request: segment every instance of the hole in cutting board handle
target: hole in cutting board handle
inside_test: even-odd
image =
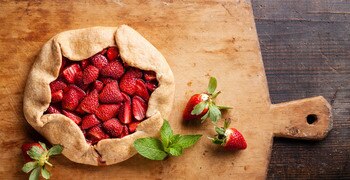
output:
[[[309,114],[306,118],[307,123],[311,125],[315,123],[315,121],[316,123],[318,119],[317,115],[313,114]]]

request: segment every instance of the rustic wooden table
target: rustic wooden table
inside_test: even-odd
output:
[[[268,179],[282,179],[286,178],[307,179],[350,179],[350,137],[350,19],[350,1],[335,0],[331,1],[305,0],[298,1],[290,0],[252,0],[253,9],[269,86],[272,103],[278,103],[313,96],[322,95],[332,104],[334,124],[333,129],[325,140],[319,142],[301,141],[293,141],[289,139],[275,139],[268,174]]]

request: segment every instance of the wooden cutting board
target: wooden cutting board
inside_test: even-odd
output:
[[[317,97],[272,105],[270,99],[251,6],[249,1],[234,0],[230,1],[221,0],[205,1],[197,0],[187,1],[159,0],[141,1],[127,1],[117,0],[88,2],[84,1],[30,1],[2,2],[0,6],[0,20],[2,27],[0,31],[0,111],[1,115],[0,126],[0,176],[12,179],[24,178],[28,176],[21,172],[22,162],[20,147],[26,141],[43,140],[27,123],[23,117],[22,106],[23,91],[27,75],[33,62],[41,47],[49,38],[62,31],[94,26],[112,26],[127,24],[134,28],[159,49],[167,59],[174,73],[176,81],[176,96],[170,122],[177,133],[200,133],[205,135],[193,148],[186,150],[183,156],[169,158],[163,161],[150,161],[138,155],[117,165],[102,167],[95,167],[73,163],[63,156],[53,158],[52,162],[55,166],[50,169],[54,179],[134,179],[214,179],[218,178],[265,179],[271,151],[273,137],[281,137],[317,140],[324,138],[332,126],[330,106],[323,97]],[[181,115],[187,100],[193,93],[205,91],[209,76],[215,76],[218,80],[218,89],[224,91],[218,98],[218,104],[231,105],[233,109],[224,114],[225,119],[229,117],[233,119],[232,125],[241,131],[248,143],[248,147],[245,151],[227,152],[212,144],[206,137],[214,134],[213,127],[209,121],[202,124],[183,125],[181,121]]]

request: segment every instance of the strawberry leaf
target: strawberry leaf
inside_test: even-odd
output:
[[[29,177],[29,180],[38,180],[39,178],[41,167],[38,167],[34,169],[31,173]]]
[[[50,174],[49,170],[48,172],[44,166],[41,170],[41,174],[44,179],[50,179],[51,174]]]
[[[173,156],[180,156],[182,154],[183,148],[181,146],[177,145],[173,145],[169,148],[169,152],[168,150],[169,154],[171,154]]]
[[[219,127],[215,127],[215,131],[220,135],[224,135],[225,134],[225,130],[224,129]]]
[[[191,112],[191,115],[198,115],[202,113],[204,109],[208,106],[208,103],[206,101],[202,101],[204,102],[201,102],[195,106]]]
[[[51,147],[48,152],[48,156],[56,155],[61,154],[62,150],[63,152],[63,147],[60,145],[56,145],[52,147]]]
[[[164,119],[164,121],[160,131],[161,136],[161,140],[164,148],[168,147],[172,136],[173,136],[173,132],[168,121]]]
[[[38,143],[40,144],[43,149],[47,149],[45,143],[43,143],[39,141]]]
[[[218,105],[217,107],[221,110],[233,109],[231,108],[233,107],[226,106],[222,106]]]
[[[203,116],[201,118],[202,121],[200,122],[203,123],[208,117],[210,112],[208,110],[207,113]]]
[[[44,151],[44,150],[38,147],[38,146],[34,146],[28,151],[27,152],[27,153],[32,159],[37,160],[40,158]]]
[[[32,170],[38,166],[38,163],[36,161],[33,161],[29,162],[23,165],[25,166],[22,167],[22,171],[26,173],[30,172]]]
[[[175,144],[172,144],[172,146],[179,146],[183,148],[188,148],[192,146],[200,139],[202,135],[181,135],[178,140]]]
[[[217,81],[215,77],[210,77],[210,78],[207,91],[208,91],[209,94],[213,94],[215,91],[217,87]]]
[[[154,160],[163,160],[168,155],[163,149],[162,143],[159,139],[151,138],[141,138],[134,141],[134,146],[136,150],[137,150],[139,154],[149,159]]]
[[[217,106],[213,104],[210,104],[209,107],[209,117],[213,123],[217,123],[217,122],[221,117],[221,112]]]

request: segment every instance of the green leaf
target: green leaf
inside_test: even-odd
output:
[[[63,146],[59,145],[54,145],[56,146],[51,147],[48,152],[48,156],[56,155],[61,154],[61,153],[63,150]]]
[[[217,87],[217,81],[215,77],[210,77],[210,78],[207,91],[208,91],[209,94],[213,94],[215,91]]]
[[[42,147],[42,148],[46,150],[47,149],[45,143],[43,143],[39,141],[39,143]]]
[[[225,130],[224,129],[219,127],[215,127],[215,131],[220,135],[224,135],[225,134]]]
[[[34,169],[31,173],[29,177],[29,180],[38,180],[39,178],[41,167],[38,167]]]
[[[220,109],[218,110],[223,110],[232,109],[232,107],[226,106],[218,106],[220,105],[216,106]]]
[[[50,179],[51,174],[50,174],[49,170],[48,172],[44,166],[41,170],[41,174],[44,179]]]
[[[202,135],[181,135],[178,140],[175,144],[171,144],[174,146],[179,146],[183,148],[188,148],[192,146],[200,139]]]
[[[141,138],[134,141],[134,146],[136,150],[137,150],[139,154],[149,159],[154,160],[163,160],[167,155],[167,154],[163,149],[162,143],[160,140],[153,138]]]
[[[33,159],[38,160],[41,156],[43,153],[45,151],[37,146],[33,146],[32,148],[31,146],[31,149],[27,151],[27,154]]]
[[[208,102],[206,101],[204,101],[200,103],[195,106],[191,112],[191,115],[198,115],[202,113],[204,109],[208,106]]]
[[[200,119],[202,120],[201,123],[203,123],[208,117],[210,112],[208,110],[207,113]]]
[[[221,117],[221,112],[217,106],[213,104],[209,105],[209,117],[213,123],[217,123],[217,122]]]
[[[170,140],[173,135],[173,132],[168,121],[164,119],[164,121],[160,131],[161,136],[161,140],[164,148],[168,147],[169,145]]]
[[[38,165],[36,161],[31,161],[33,162],[29,162],[23,165],[25,166],[22,167],[22,171],[26,173],[30,172],[32,170],[38,166],[36,165]]]
[[[179,139],[181,135],[179,134],[175,134],[177,135],[173,135],[170,140],[170,144],[175,144]]]
[[[183,148],[181,146],[177,145],[174,145],[170,147],[169,150],[169,154],[171,154],[173,156],[180,156],[182,153]]]

